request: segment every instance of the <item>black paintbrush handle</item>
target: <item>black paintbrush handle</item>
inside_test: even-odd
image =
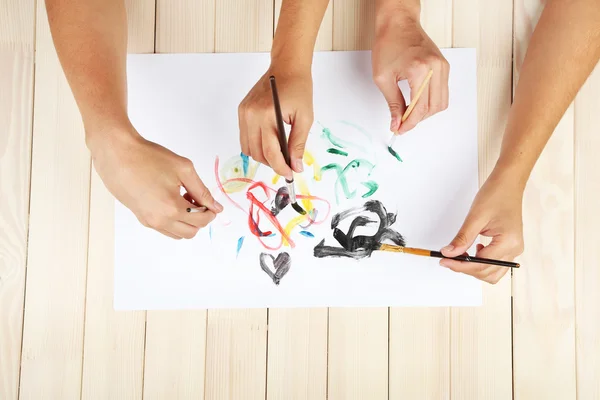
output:
[[[270,83],[273,99],[275,111],[277,125],[278,131],[278,138],[280,145],[286,164],[290,167],[290,158],[285,130],[280,103],[279,99],[275,79],[274,75],[269,77]]]
[[[472,257],[468,255],[462,255],[455,257],[445,257],[441,252],[437,251],[430,251],[432,257],[453,259],[455,260],[462,261],[500,266],[512,268],[519,268],[520,264],[512,262],[476,257]]]

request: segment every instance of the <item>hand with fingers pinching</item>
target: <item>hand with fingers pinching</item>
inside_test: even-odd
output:
[[[107,188],[120,202],[131,210],[142,224],[175,239],[192,239],[199,230],[208,224],[224,209],[212,196],[197,174],[191,161],[178,155],[159,145],[144,139],[130,126],[125,128],[115,128],[97,135],[88,134],[88,143],[95,168]],[[207,208],[205,212],[188,213],[186,208],[193,208],[203,206]],[[179,190],[183,186],[187,192],[182,197]]]
[[[523,187],[515,183],[515,179],[503,179],[492,174],[479,191],[463,224],[458,233],[448,246],[444,247],[441,251],[445,257],[455,257],[464,253],[470,248],[479,235],[492,238],[491,243],[486,246],[478,243],[476,257],[511,261],[523,252],[523,230],[522,219]],[[495,284],[505,275],[509,268],[447,259],[442,259],[439,264],[454,271],[467,274],[489,283]]]
[[[288,179],[292,179],[292,172],[303,172],[303,157],[306,140],[313,121],[312,79],[310,69],[295,71],[289,70],[281,72],[271,68],[260,79],[240,104],[238,111],[240,134],[240,140],[243,153],[251,157],[256,161],[269,166],[278,174]],[[291,125],[291,130],[288,141],[291,167],[287,165],[281,150],[277,134],[277,125],[269,79],[271,75],[276,77],[283,119],[285,123]]]
[[[419,1],[401,3],[383,0],[378,0],[376,12],[376,36],[372,54],[373,79],[387,101],[391,115],[390,130],[397,134],[402,134],[412,129],[421,121],[447,108],[449,97],[448,89],[449,65],[439,49],[424,31],[419,22]],[[400,121],[407,108],[406,102],[398,86],[398,81],[407,80],[411,91],[411,101],[431,70],[433,72],[429,84],[422,93],[411,114],[404,122]]]

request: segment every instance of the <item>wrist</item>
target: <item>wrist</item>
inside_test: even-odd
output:
[[[507,160],[500,157],[493,170],[487,180],[504,188],[514,193],[519,193],[522,195],[525,189],[531,170],[529,170],[517,162]]]
[[[375,27],[376,33],[386,29],[391,25],[402,25],[420,24],[420,0],[377,0],[376,5]]]
[[[100,127],[96,127],[92,129],[86,129],[86,135],[85,137],[86,145],[93,157],[108,148],[114,148],[126,144],[134,142],[140,139],[141,136],[132,126],[128,121],[128,123],[107,125]]]
[[[310,74],[311,72],[313,51],[309,50],[295,49],[291,48],[283,49],[278,49],[274,47],[271,53],[271,63],[269,69],[274,72],[278,72],[286,75],[305,74]]]

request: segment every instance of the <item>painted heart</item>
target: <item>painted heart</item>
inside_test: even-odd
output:
[[[260,262],[261,269],[271,278],[276,285],[280,285],[279,284],[282,278],[286,275],[289,270],[291,266],[291,259],[290,255],[286,252],[281,252],[276,258],[272,255],[267,253],[261,253],[259,258]]]

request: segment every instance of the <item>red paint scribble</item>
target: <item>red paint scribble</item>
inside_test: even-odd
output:
[[[232,178],[225,181],[221,182],[219,175],[219,158],[216,156],[214,170],[218,188],[233,205],[243,211],[248,217],[248,226],[251,232],[267,250],[277,250],[281,248],[285,239],[289,243],[290,247],[294,248],[295,244],[284,228],[266,205],[276,194],[277,190],[268,186],[263,182],[259,182],[246,178]],[[246,192],[246,196],[250,203],[247,211],[229,195],[223,186],[231,182],[244,182],[250,185]],[[303,226],[299,225],[304,228],[313,225],[318,225],[324,222],[330,214],[330,205],[328,201],[319,197],[308,195],[297,195],[297,199],[306,199],[314,201],[321,201],[327,206],[327,211],[321,220],[315,219],[320,213],[315,209],[306,214],[307,224]],[[279,242],[276,246],[271,246],[264,242],[263,238],[273,236],[273,231],[261,231],[259,227],[261,218],[261,214],[272,224],[275,230],[281,234]],[[261,202],[252,191],[258,190],[257,196],[261,194],[267,198]]]

